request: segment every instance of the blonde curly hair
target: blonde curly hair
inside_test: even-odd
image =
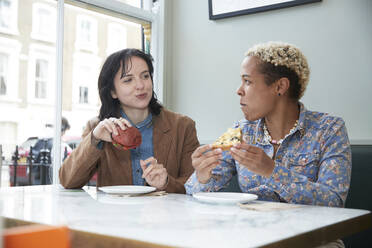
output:
[[[302,97],[308,84],[310,72],[306,57],[303,54],[298,48],[293,45],[287,43],[281,42],[274,42],[270,42],[258,44],[249,49],[245,54],[245,56],[253,56],[259,58],[261,61],[269,63],[275,66],[283,66],[296,73],[298,77],[298,82],[300,85],[298,100]]]

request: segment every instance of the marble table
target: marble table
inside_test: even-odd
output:
[[[38,223],[52,225],[67,225],[72,231],[72,247],[313,247],[366,229],[371,226],[371,212],[364,210],[299,205],[298,207],[281,210],[259,211],[243,209],[236,205],[203,203],[188,195],[172,194],[161,196],[124,197],[111,196],[98,191],[93,187],[86,187],[81,190],[65,190],[59,185],[11,187],[0,189],[0,214],[5,217],[5,227],[33,223]]]

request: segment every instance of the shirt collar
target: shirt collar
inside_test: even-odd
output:
[[[256,136],[255,143],[259,143],[260,144],[265,145],[269,144],[269,142],[265,137],[263,128],[264,122],[264,118],[260,119],[259,118],[256,128]],[[294,134],[298,129],[299,133],[300,131],[301,137],[305,134],[305,125],[306,109],[302,102],[299,102],[300,111],[299,116],[298,124],[296,128]]]
[[[260,144],[265,145],[269,144],[269,141],[266,139],[265,138],[263,128],[264,123],[264,119],[262,118],[263,119],[259,119],[259,120],[256,127],[256,136],[255,143],[259,143]]]
[[[307,110],[302,102],[299,102],[300,110],[299,118],[297,127],[296,129],[300,131],[301,137],[305,134],[305,124],[306,114]]]
[[[152,115],[150,111],[149,113],[145,120],[144,120],[136,125],[131,121],[122,109],[120,111],[122,117],[129,121],[130,122],[132,126],[134,126],[139,129],[143,128],[144,127],[150,127],[152,124]]]

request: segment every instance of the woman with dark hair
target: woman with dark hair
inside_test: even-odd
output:
[[[99,95],[102,103],[98,117],[89,121],[83,135],[83,140],[79,145],[64,162],[59,174],[61,184],[66,188],[79,188],[85,185],[96,171],[98,173],[97,186],[120,185],[149,185],[168,192],[185,193],[184,184],[193,171],[191,163],[191,154],[199,146],[194,121],[187,117],[167,110],[159,104],[153,89],[153,71],[152,56],[136,49],[124,49],[109,56],[106,60],[99,75],[98,84]],[[139,147],[127,150],[119,149],[112,144],[112,136],[118,135],[118,128],[124,130],[132,125],[141,131],[142,142]]]
[[[306,58],[298,48],[290,44],[279,42],[269,42],[257,45],[249,49],[241,65],[241,84],[237,90],[237,94],[240,98],[240,106],[245,118],[235,123],[234,128],[240,128],[242,136],[242,142],[235,145],[227,152],[223,152],[219,149],[212,149],[211,145],[200,146],[192,155],[192,159],[195,172],[187,182],[185,186],[188,194],[201,191],[218,191],[222,188],[227,186],[233,174],[237,174],[240,188],[244,192],[256,194],[259,200],[275,201],[299,204],[322,205],[336,207],[344,207],[349,188],[351,173],[351,151],[348,137],[344,121],[340,118],[323,113],[307,110],[299,100],[304,94],[309,78],[309,68]]]

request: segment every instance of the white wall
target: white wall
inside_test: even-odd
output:
[[[167,0],[168,26],[166,30],[169,43],[166,49],[166,106],[172,110],[188,115],[196,121],[199,139],[202,143],[211,142],[242,116],[239,105],[239,99],[235,92],[240,82],[239,74],[241,61],[246,50],[254,44],[271,40],[288,42],[297,45],[307,57],[311,68],[311,74],[308,88],[302,100],[308,109],[330,113],[344,118],[352,143],[363,143],[372,144],[372,82],[370,74],[372,70],[372,0],[323,0],[322,2],[214,21],[208,19],[208,0]]]

